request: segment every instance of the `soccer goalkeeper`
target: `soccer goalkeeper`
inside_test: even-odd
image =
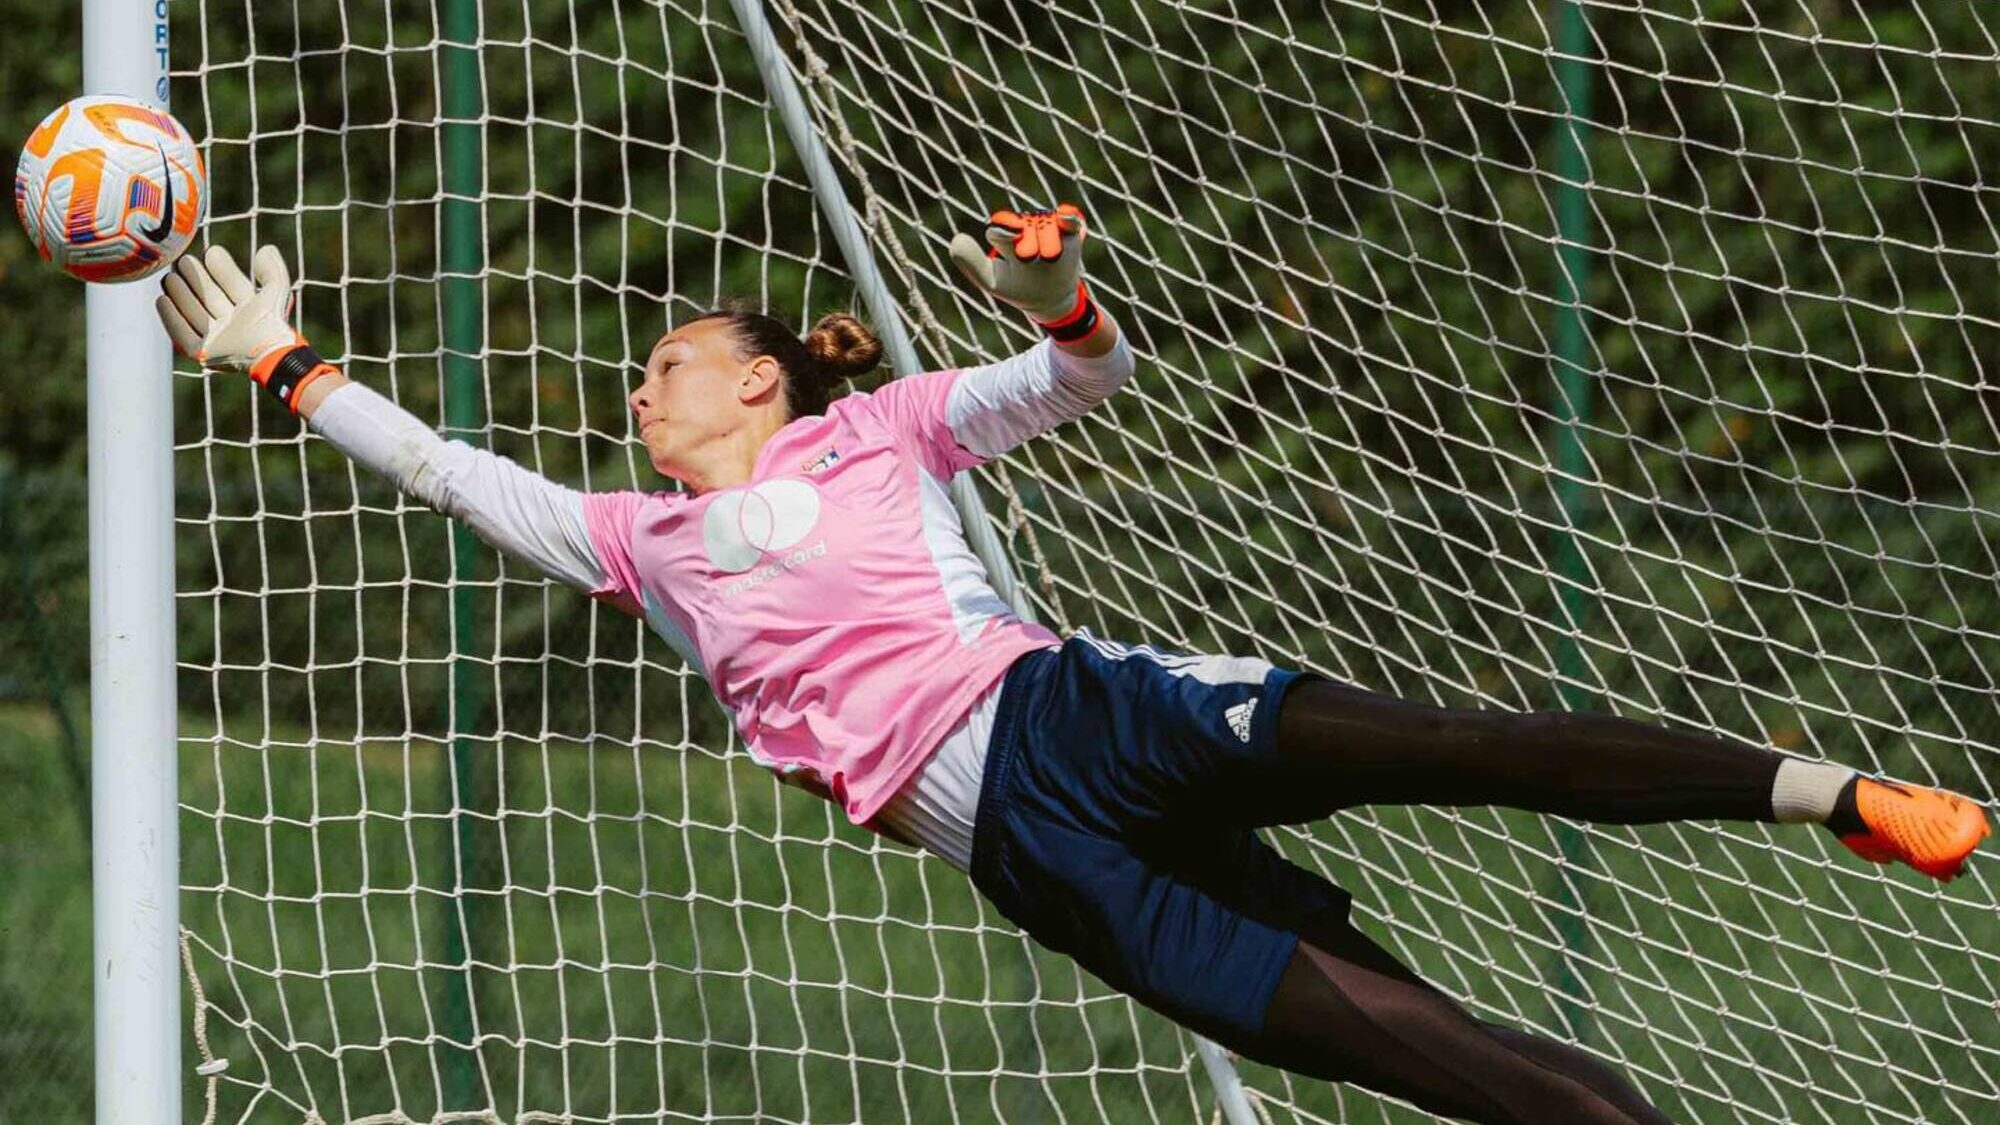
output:
[[[1082,281],[1085,217],[1067,204],[1052,211],[994,212],[982,245],[960,234],[950,254],[974,286],[1029,315],[1048,339],[999,363],[908,376],[833,399],[836,385],[878,366],[881,343],[851,315],[823,316],[803,339],[762,313],[729,307],[682,322],[658,341],[628,402],[652,465],[684,491],[580,493],[464,443],[444,441],[418,419],[320,359],[287,321],[290,282],[280,253],[263,247],[247,279],[225,249],[182,258],[157,309],[178,349],[209,366],[245,370],[342,452],[554,578],[642,617],[705,678],[755,756],[786,778],[840,804],[850,820],[936,852],[1037,940],[1161,1013],[1255,1060],[1404,1098],[1435,1114],[1487,1123],[1603,1125],[1667,1122],[1622,1076],[1573,1047],[1477,1019],[1351,925],[1345,891],[1284,859],[1254,832],[1367,803],[1503,806],[1614,823],[1717,819],[1822,823],[1867,861],[1900,861],[1938,879],[1952,879],[1989,827],[1973,801],[1719,738],[1595,714],[1444,710],[1247,658],[1173,653],[1081,635],[1066,640],[1015,617],[989,586],[947,497],[947,480],[1093,408],[1131,377],[1134,361],[1116,323]]]

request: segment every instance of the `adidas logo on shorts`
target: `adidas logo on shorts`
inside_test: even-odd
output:
[[[1225,715],[1232,730],[1245,745],[1250,741],[1252,716],[1258,699],[1253,698],[1225,710]]]

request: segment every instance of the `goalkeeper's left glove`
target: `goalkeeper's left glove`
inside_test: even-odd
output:
[[[156,300],[156,312],[179,351],[210,367],[243,370],[295,413],[303,389],[318,376],[337,370],[318,356],[287,320],[290,298],[290,278],[282,253],[274,246],[266,245],[253,256],[254,287],[224,246],[210,246],[201,260],[192,254],[183,255],[163,282],[164,295]]]
[[[1022,310],[1060,343],[1081,340],[1096,328],[1100,318],[1082,278],[1082,245],[1086,236],[1086,223],[1081,210],[1065,202],[1052,210],[994,211],[985,230],[988,247],[983,250],[973,238],[963,233],[954,236],[949,248],[951,259],[972,283],[999,300]]]

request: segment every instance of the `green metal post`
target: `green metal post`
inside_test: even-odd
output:
[[[1556,202],[1560,265],[1555,288],[1557,304],[1553,331],[1560,390],[1556,407],[1560,421],[1555,437],[1558,499],[1566,529],[1555,532],[1554,552],[1557,570],[1564,580],[1557,588],[1563,619],[1576,631],[1585,627],[1593,602],[1588,589],[1589,569],[1577,533],[1589,518],[1590,495],[1583,481],[1588,469],[1583,435],[1591,414],[1594,353],[1583,303],[1588,294],[1591,256],[1584,246],[1590,239],[1590,213],[1584,184],[1589,176],[1584,125],[1590,112],[1593,73],[1584,58],[1592,47],[1587,14],[1576,0],[1558,0],[1556,14],[1558,58],[1555,69],[1569,114],[1555,134]],[[1590,936],[1579,919],[1583,903],[1571,878],[1560,882],[1556,896],[1563,911],[1559,925],[1564,948],[1558,979],[1565,1019],[1579,1039],[1587,1032],[1589,1009],[1571,998],[1582,991],[1581,963]],[[1577,711],[1590,706],[1594,694],[1576,685],[1588,668],[1579,643],[1570,634],[1560,638],[1556,652],[1562,706]],[[1566,870],[1581,871],[1591,861],[1587,838],[1581,831],[1565,826],[1558,835]]]
[[[480,23],[477,0],[445,0],[442,42],[439,47],[442,149],[440,234],[442,347],[446,436],[477,442],[481,422],[481,357],[483,350],[482,240],[479,198],[483,190],[481,69],[477,45]],[[484,890],[485,864],[476,819],[494,809],[494,766],[480,758],[474,733],[481,729],[486,701],[485,678],[481,662],[470,658],[480,635],[476,592],[471,585],[482,551],[470,530],[456,522],[452,527],[452,653],[450,690],[451,767],[447,781],[453,835],[448,853],[457,859],[451,874],[458,896],[445,904],[446,965],[465,968],[448,971],[441,1032],[451,1041],[471,1043],[475,1032],[472,942],[478,931],[479,897],[466,891]],[[443,1110],[486,1109],[481,1093],[477,1051],[452,1051],[443,1061]]]

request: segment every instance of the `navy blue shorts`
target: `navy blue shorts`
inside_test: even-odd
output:
[[[1350,897],[1332,882],[1288,862],[1256,836],[1288,778],[1274,751],[1279,703],[1301,674],[1248,658],[1178,654],[1108,642],[1085,632],[1060,646],[1025,654],[1008,670],[996,711],[975,825],[971,876],[980,891],[1040,944],[1071,956],[1100,979],[1183,1025],[1230,1047],[1248,1042],[1261,1031],[1266,1008],[1302,932],[1346,923]]]

